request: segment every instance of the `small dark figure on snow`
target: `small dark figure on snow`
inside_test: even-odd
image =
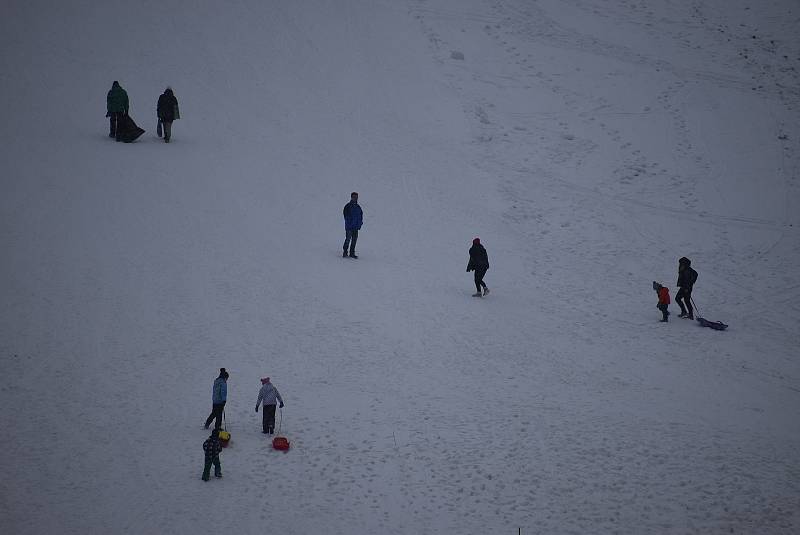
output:
[[[352,192],[350,202],[345,205],[343,209],[343,214],[345,226],[346,236],[343,246],[343,257],[348,257],[348,246],[349,248],[349,257],[356,259],[359,257],[355,254],[355,249],[359,231],[363,223],[363,213],[361,208],[358,204],[358,192]]]
[[[676,294],[675,299],[681,310],[679,317],[684,318],[694,319],[691,297],[693,286],[698,277],[698,273],[691,267],[691,261],[685,257],[681,257],[679,261],[677,285],[679,289]]]
[[[219,429],[222,423],[223,411],[226,403],[227,395],[227,380],[229,375],[225,368],[220,368],[220,374],[213,384],[212,391],[212,411],[205,423],[206,430],[215,419],[215,429]]]
[[[657,292],[658,298],[657,308],[662,312],[662,317],[661,322],[668,322],[668,317],[670,314],[668,310],[668,307],[670,303],[670,298],[668,288],[659,284],[655,281],[653,281],[653,289]]]
[[[469,251],[469,260],[466,272],[474,271],[474,280],[477,292],[472,297],[480,297],[488,295],[489,290],[486,284],[483,280],[486,272],[489,268],[489,264],[487,250],[480,244],[480,238],[473,238],[473,244]]]
[[[109,137],[116,138],[118,134],[118,125],[121,117],[128,114],[129,108],[129,100],[127,92],[121,87],[118,81],[113,81],[112,88],[108,91],[107,98],[107,112],[106,117],[108,117],[110,122],[110,128]]]
[[[269,376],[261,379],[262,386],[259,393],[255,410],[258,413],[259,406],[263,401],[262,424],[262,432],[265,434],[274,434],[275,421],[276,401],[279,402],[279,407],[284,408],[284,403],[278,391],[270,381]]]
[[[161,138],[163,126],[163,135],[165,143],[169,143],[171,138],[171,127],[174,120],[180,119],[180,115],[179,111],[178,102],[171,88],[167,87],[163,94],[159,98],[157,104],[157,110],[158,124],[157,133]]]
[[[220,478],[222,477],[219,455],[222,450],[222,445],[219,436],[219,429],[213,429],[209,438],[204,441],[203,446],[205,457],[205,462],[202,476],[202,480],[208,481],[210,476],[210,470],[213,463],[215,471],[215,477]]]

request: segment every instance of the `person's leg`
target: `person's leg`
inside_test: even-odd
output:
[[[164,138],[165,142],[169,142],[171,137],[171,129],[172,121],[163,121],[163,128]]]
[[[275,417],[276,405],[272,404],[273,405],[266,405],[264,410],[267,417],[267,426],[270,434],[274,433],[275,421]]]
[[[682,288],[680,288],[675,297],[675,301],[679,306],[681,310],[680,316],[685,316],[687,313],[686,308],[683,301],[685,294],[685,290]]]
[[[212,464],[212,459],[206,455],[205,459],[204,468],[202,476],[203,481],[208,481],[209,479],[211,466]]]
[[[694,319],[692,303],[691,302],[691,290],[689,290],[684,293],[684,301],[688,312],[688,316],[690,319]]]
[[[347,256],[348,252],[349,245],[352,237],[352,231],[348,230],[346,230],[346,237],[343,246],[343,256]]]
[[[349,253],[351,257],[355,255],[355,253],[356,243],[358,239],[358,230],[352,230],[351,233],[352,238],[351,239]]]
[[[217,406],[218,405],[214,404],[212,406],[212,410],[205,423],[205,428],[207,429],[216,416],[216,410]]]
[[[268,423],[269,418],[268,417],[267,405],[263,405],[262,408],[262,432],[266,434],[269,430]]]
[[[212,460],[214,467],[215,473],[215,477],[222,477],[221,470],[221,465],[220,461],[219,456],[215,456]]]
[[[109,115],[109,122],[110,124],[109,137],[115,137],[116,133],[116,126],[115,117],[113,113]]]
[[[479,269],[475,269],[474,272],[474,281],[476,288],[477,292],[480,293],[482,292],[481,280],[482,276]]]

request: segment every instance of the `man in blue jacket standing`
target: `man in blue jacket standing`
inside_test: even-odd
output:
[[[343,257],[348,257],[348,246],[349,248],[349,254],[350,258],[358,259],[358,257],[355,253],[355,249],[359,231],[363,222],[363,213],[361,208],[358,204],[358,192],[352,192],[350,202],[345,205],[343,209],[343,213],[345,225],[346,237],[343,247]]]
[[[220,429],[222,422],[222,416],[227,397],[227,380],[229,375],[225,368],[220,368],[220,374],[213,384],[212,393],[212,411],[205,423],[205,428],[208,429],[212,421],[216,419],[215,424],[215,429]]]

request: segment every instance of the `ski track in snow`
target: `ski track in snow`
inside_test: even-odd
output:
[[[798,221],[800,43],[795,30],[800,12],[791,2],[588,0],[424,0],[365,2],[342,4],[201,4],[189,13],[168,3],[156,15],[116,1],[99,6],[17,5],[0,26],[4,86],[11,117],[4,125],[6,173],[0,183],[0,243],[4,244],[0,360],[7,375],[0,396],[10,410],[1,421],[11,434],[0,489],[0,521],[16,533],[194,533],[216,524],[233,533],[585,533],[796,533],[800,524],[800,416]],[[115,76],[131,94],[133,118],[150,131],[150,108],[166,79],[175,86],[183,114],[167,147],[148,132],[133,146],[108,142],[101,98]],[[659,324],[651,280],[668,284],[674,299],[677,257],[688,255],[701,275],[694,296],[706,318],[731,324],[723,334],[677,318],[676,304],[669,324]],[[234,439],[222,455],[223,480],[199,481],[211,382],[220,365],[231,370],[226,418]],[[279,417],[293,448],[286,454],[272,449],[253,407],[262,375],[270,374],[288,404]],[[357,260],[342,259],[339,213],[351,190],[359,190],[366,217]],[[490,251],[489,298],[472,299],[466,250],[477,234]],[[112,31],[106,20],[126,20],[127,26]]]

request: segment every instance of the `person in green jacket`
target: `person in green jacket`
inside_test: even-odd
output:
[[[114,81],[107,95],[107,112],[106,116],[110,119],[110,130],[109,137],[113,138],[117,136],[117,127],[120,116],[128,114],[129,108],[129,101],[127,92],[121,87],[118,81]]]

